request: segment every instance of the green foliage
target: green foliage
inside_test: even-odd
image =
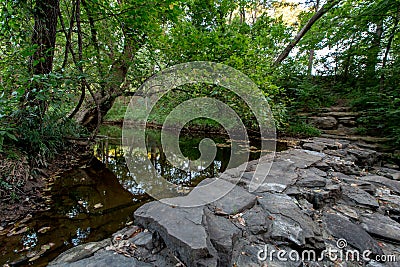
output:
[[[4,90],[0,98],[2,105],[0,111],[0,130],[0,149],[4,147],[5,141],[9,147],[16,146],[30,155],[32,162],[36,165],[45,165],[47,160],[52,158],[57,152],[65,149],[66,137],[77,137],[84,132],[82,128],[73,121],[67,118],[73,103],[74,93],[77,80],[57,73],[52,73],[48,75],[34,75],[30,80],[25,76],[20,77],[15,86],[11,87],[8,81],[3,82]],[[34,95],[33,99],[46,101],[48,106],[44,113],[41,105],[34,105],[30,99]],[[29,88],[29,93],[25,92],[26,88]]]
[[[389,90],[382,91],[379,86],[362,89],[358,89],[363,91],[354,92],[352,104],[355,110],[362,111],[363,115],[357,120],[362,126],[367,134],[381,136],[391,137],[394,139],[393,146],[398,147],[400,146],[400,127],[399,123],[400,119],[400,91],[398,90],[393,91]]]
[[[311,137],[320,136],[321,134],[320,130],[319,130],[313,126],[301,121],[296,121],[298,122],[290,123],[284,131],[285,134],[289,136],[298,137],[303,137],[303,138],[307,137]]]
[[[127,97],[119,97],[121,98],[117,98],[113,106],[108,112],[106,116],[104,118],[105,121],[109,121],[118,122],[123,121],[125,115],[130,99]]]
[[[47,160],[52,159],[59,151],[68,150],[66,139],[72,137],[78,137],[83,133],[84,129],[73,121],[65,117],[65,113],[52,112],[46,113],[43,117],[43,121],[39,121],[34,118],[32,113],[25,111],[26,119],[22,120],[20,124],[16,127],[16,131],[19,137],[17,143],[17,145],[23,148],[28,154],[32,156],[31,159],[36,166],[42,166],[47,164]]]
[[[358,127],[355,129],[355,133],[359,135],[366,135],[368,131],[367,132],[367,128],[363,127]]]
[[[15,145],[19,146],[42,164],[64,146],[66,137],[82,135],[82,129],[71,120],[66,119],[80,98],[83,78],[100,100],[121,95],[128,91],[132,92],[145,80],[156,72],[178,63],[193,61],[213,61],[228,65],[242,72],[252,79],[262,91],[269,102],[277,128],[291,134],[317,135],[318,131],[303,123],[295,120],[288,115],[300,110],[310,111],[335,104],[338,99],[350,99],[356,110],[364,111],[365,115],[360,118],[360,133],[385,135],[394,137],[400,143],[399,127],[400,49],[398,22],[399,0],[382,0],[374,1],[344,0],[316,23],[295,48],[296,53],[291,54],[279,67],[272,66],[272,62],[298,31],[298,26],[286,24],[283,19],[271,16],[271,2],[265,1],[198,0],[182,1],[118,1],[94,0],[82,1],[80,18],[82,35],[78,37],[78,29],[76,20],[71,31],[71,41],[68,47],[66,38],[73,11],[71,1],[60,1],[60,9],[64,26],[58,23],[53,72],[46,75],[32,75],[32,58],[38,47],[32,44],[32,31],[35,23],[32,12],[35,1],[7,1],[0,3],[0,145],[0,150]],[[156,123],[162,123],[171,110],[184,101],[194,98],[208,96],[223,101],[238,113],[248,128],[256,129],[257,123],[251,111],[235,94],[216,86],[199,85],[186,88],[188,92],[177,91],[165,95],[157,105],[149,120]],[[105,120],[122,120],[125,114],[126,103],[117,100],[113,109],[108,114]],[[306,76],[310,50],[316,50],[313,77]],[[307,6],[299,18],[299,25],[303,25],[316,12]],[[200,119],[190,123],[218,127],[216,121]],[[77,46],[82,37],[82,52]],[[86,90],[86,100],[91,99],[90,93]]]
[[[5,181],[3,181],[3,180],[0,176],[0,188],[7,190],[10,190],[12,187],[10,184]]]
[[[8,142],[17,141],[17,139],[15,135],[14,134],[14,128],[10,128],[9,127],[5,128],[0,128],[0,152],[3,152],[3,148],[5,141],[6,143]]]
[[[289,95],[293,97],[292,109],[297,110],[311,111],[319,108],[324,107],[330,106],[334,104],[336,99],[333,94],[329,84],[316,83],[310,81],[306,78],[307,79],[302,80],[293,88],[288,88]]]

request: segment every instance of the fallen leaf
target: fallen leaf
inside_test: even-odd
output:
[[[45,233],[51,229],[51,227],[43,227],[39,229],[38,232],[43,234],[44,233]]]
[[[93,206],[95,207],[93,208],[98,209],[103,207],[103,204],[99,203],[98,203]]]
[[[378,246],[383,247],[381,248],[385,247],[384,243],[380,242],[377,242]]]
[[[10,236],[19,235],[28,231],[30,229],[26,226],[21,229],[17,231],[16,230],[15,228],[10,231],[7,235],[8,236]]]
[[[41,250],[48,250],[52,247],[48,244],[44,245],[42,245],[41,248]]]
[[[215,208],[214,214],[216,215],[220,215],[225,216],[230,215],[224,211],[220,208]]]
[[[25,218],[20,221],[19,224],[23,224],[30,220],[33,216],[30,214],[28,214]]]
[[[46,251],[46,250],[41,249],[43,250],[39,251],[39,253],[35,256],[29,259],[29,262],[32,262],[40,258]]]
[[[129,236],[129,238],[132,238],[137,235],[141,232],[142,232],[142,229],[140,228],[138,229],[134,232],[134,233]]]
[[[29,252],[25,255],[29,258],[35,257],[34,256],[38,253],[36,251],[32,251],[30,252]]]

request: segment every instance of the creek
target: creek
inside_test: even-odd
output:
[[[94,158],[87,164],[64,173],[55,179],[49,193],[51,197],[48,210],[33,214],[17,224],[7,234],[4,230],[0,238],[0,265],[23,266],[28,265],[43,266],[67,249],[80,244],[102,240],[128,225],[133,224],[133,212],[139,207],[145,203],[152,200],[136,182],[130,173],[125,161],[121,137],[122,129],[117,126],[103,126],[100,133],[104,138],[100,139],[94,147]],[[200,141],[205,138],[210,138],[216,143],[217,151],[215,159],[206,169],[199,171],[187,171],[176,168],[169,163],[163,152],[161,142],[161,130],[146,130],[147,156],[158,173],[173,183],[185,186],[194,186],[204,179],[214,177],[225,170],[228,164],[231,152],[229,139],[222,135],[183,133],[179,139],[179,145],[182,152],[186,157],[192,160],[197,159],[200,155],[198,148]],[[250,160],[258,159],[260,155],[260,142],[256,140],[250,140]],[[284,143],[277,142],[277,151],[286,149]]]

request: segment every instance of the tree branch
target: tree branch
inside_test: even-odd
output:
[[[341,0],[334,0],[332,1],[327,3],[319,10],[314,14],[306,24],[298,33],[294,39],[290,42],[282,52],[276,59],[273,65],[277,66],[285,60],[291,51],[298,43],[303,37],[312,27],[318,19],[319,19],[331,9],[335,6],[341,2]]]

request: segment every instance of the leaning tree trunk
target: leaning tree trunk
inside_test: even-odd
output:
[[[93,89],[90,84],[86,83],[85,85],[86,89],[90,92],[90,96],[87,96],[84,103],[76,113],[74,117],[78,123],[85,127],[95,135],[104,117],[112,107],[117,97],[123,95],[123,89],[121,89],[121,85],[125,82],[127,74],[136,53],[140,48],[144,42],[145,36],[138,35],[137,33],[133,33],[134,29],[125,28],[123,24],[121,26],[125,41],[123,51],[120,57],[114,61],[107,75],[104,75],[105,72],[100,64],[100,58],[96,59],[98,63],[97,67],[100,77],[102,77],[104,82],[101,84],[101,88]],[[82,1],[84,7],[88,16],[91,36],[91,42],[99,57],[100,51],[97,35],[97,31],[95,27],[95,21],[89,5],[86,1]]]
[[[126,42],[124,46],[124,51],[120,58],[114,62],[108,76],[103,78],[106,82],[101,86],[104,86],[90,97],[92,98],[87,98],[84,104],[77,113],[75,117],[76,121],[87,128],[90,131],[94,131],[102,121],[104,117],[112,107],[115,99],[124,93],[120,86],[125,82],[127,74],[136,51],[140,48],[143,38],[140,40],[133,40],[133,38],[126,38]]]
[[[277,66],[285,60],[291,51],[298,43],[303,37],[312,27],[315,23],[317,21],[325,14],[331,9],[338,4],[341,0],[334,0],[330,2],[329,2],[323,6],[322,7],[322,8],[315,13],[306,24],[299,32],[296,36],[286,47],[282,52],[277,58],[274,63],[274,66]]]
[[[83,105],[79,110],[75,116],[76,121],[81,125],[86,127],[91,133],[98,127],[99,123],[102,123],[104,117],[112,107],[114,103],[116,98],[122,94],[115,95],[107,94],[103,96],[96,92],[95,97],[98,103],[95,102],[94,99],[87,99]],[[100,111],[100,116],[99,116],[98,112]]]

